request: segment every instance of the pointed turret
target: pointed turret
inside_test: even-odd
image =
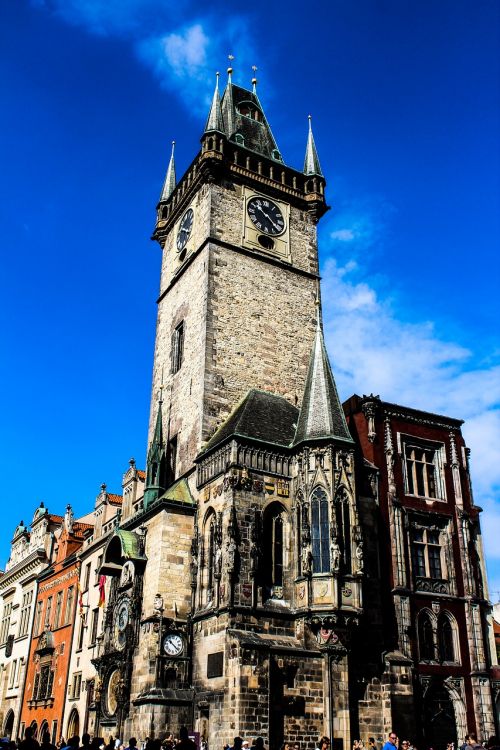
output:
[[[216,76],[216,83],[210,110],[205,127],[204,133],[214,131],[224,133],[224,125],[222,115],[220,94],[219,93],[219,74],[217,71]]]
[[[165,491],[165,447],[163,439],[163,431],[162,402],[161,397],[158,403],[158,408],[154,434],[148,451],[146,477],[146,482],[144,498],[144,507],[145,509]]]
[[[165,180],[163,186],[160,198],[160,202],[167,201],[170,197],[174,190],[176,186],[176,182],[175,163],[174,159],[175,141],[172,141],[172,148],[171,155],[167,172]]]
[[[312,131],[312,120],[311,115],[308,116],[309,124],[309,128],[303,172],[307,175],[316,175],[323,176]]]
[[[293,444],[324,439],[338,439],[342,441],[352,443],[352,441],[339,397],[325,346],[320,314],[320,309],[318,303],[317,322],[317,328],[312,350],[303,398]]]

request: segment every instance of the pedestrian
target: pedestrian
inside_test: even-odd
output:
[[[318,744],[316,750],[327,750],[330,746],[330,738],[326,736],[321,736],[318,742]]]
[[[24,739],[20,742],[19,747],[20,750],[39,750],[40,746],[37,740],[33,738],[33,729],[30,727],[26,727],[24,734]]]
[[[134,737],[130,737],[129,740],[127,748],[127,750],[136,750],[137,746],[137,739]]]
[[[396,733],[392,731],[389,734],[388,739],[384,745],[382,750],[393,750],[398,747],[398,737]]]
[[[466,750],[481,750],[482,746],[478,743],[477,738],[475,733],[472,733],[470,731],[466,739]]]
[[[44,731],[42,737],[42,741],[40,746],[41,750],[56,750],[56,746],[51,742],[50,734],[48,731]]]
[[[236,736],[235,738],[234,736],[233,744],[230,750],[242,750],[243,742],[242,738],[238,736]]]
[[[176,750],[197,750],[195,742],[189,738],[189,734],[187,728],[184,726],[179,729],[179,740],[175,746]]]
[[[370,737],[369,736],[368,741],[369,750],[377,750],[376,742],[374,737]]]

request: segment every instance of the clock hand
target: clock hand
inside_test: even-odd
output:
[[[271,217],[265,211],[261,209],[261,213],[269,220],[275,229],[279,230],[279,228],[278,226]]]

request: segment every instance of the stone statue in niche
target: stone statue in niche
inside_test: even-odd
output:
[[[236,564],[236,560],[237,546],[234,538],[230,538],[227,544],[226,553],[226,566],[229,573],[233,573],[235,569]]]
[[[307,575],[311,574],[312,570],[312,554],[310,548],[308,544],[303,544],[301,552],[301,569],[302,575]]]
[[[338,573],[340,567],[341,551],[336,536],[333,536],[332,538],[330,550],[331,552],[331,566],[332,572]]]
[[[215,551],[214,568],[214,575],[216,579],[220,579],[222,572],[222,548],[219,546],[217,546]]]
[[[360,540],[356,548],[355,553],[357,568],[357,572],[363,572],[364,564],[363,542],[364,541]]]
[[[133,581],[134,575],[134,567],[132,561],[126,561],[122,569],[120,580],[120,587],[125,587],[131,585]]]

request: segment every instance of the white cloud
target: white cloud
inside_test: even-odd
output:
[[[478,366],[471,351],[439,334],[432,322],[410,323],[401,321],[393,309],[391,299],[382,299],[366,281],[359,281],[360,267],[355,262],[340,266],[330,258],[323,266],[322,296],[327,344],[340,393],[344,399],[354,393],[378,393],[382,399],[467,420],[463,432],[471,451],[471,467],[476,503],[485,509],[482,525],[486,552],[491,575],[500,581],[500,505],[497,499],[500,482],[500,462],[497,457],[500,439],[500,365],[490,362],[484,366]]]

